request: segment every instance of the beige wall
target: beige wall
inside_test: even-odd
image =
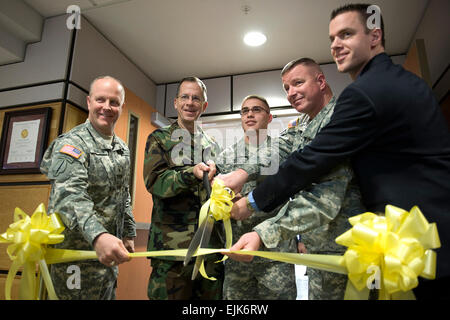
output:
[[[151,221],[152,207],[153,203],[151,194],[147,192],[143,179],[143,165],[146,141],[149,134],[156,129],[151,123],[151,112],[156,112],[156,110],[133,92],[126,88],[126,97],[125,102],[121,116],[117,123],[115,131],[118,136],[127,142],[128,122],[128,118],[130,113],[138,117],[139,121],[135,175],[135,193],[133,203],[133,212],[135,219],[138,224],[137,237],[135,240],[135,251],[147,251],[148,226]],[[144,258],[138,258],[119,266],[118,287],[116,293],[118,299],[147,299],[147,283],[151,270],[149,260]],[[140,228],[143,225],[147,227]]]

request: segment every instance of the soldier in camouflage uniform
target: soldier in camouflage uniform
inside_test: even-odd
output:
[[[113,133],[115,124],[121,113],[124,100],[124,88],[118,80],[110,77],[99,77],[92,82],[90,93],[87,99],[89,114],[87,121],[55,139],[46,151],[41,164],[41,171],[48,176],[52,184],[48,213],[59,213],[66,228],[63,233],[65,238],[63,243],[55,245],[56,248],[83,250],[96,250],[99,260],[56,264],[51,266],[51,276],[59,299],[115,299],[115,291],[118,269],[116,265],[129,260],[128,252],[134,252],[135,222],[131,211],[129,190],[130,170],[130,157],[129,150],[125,143]]]
[[[283,240],[291,238],[299,233],[310,254],[342,254],[346,248],[335,243],[335,238],[346,231],[351,227],[348,221],[349,217],[364,212],[358,187],[355,182],[354,175],[348,163],[343,163],[316,183],[298,193],[290,201],[286,203],[275,217],[268,219],[254,228],[254,232],[245,234],[233,249],[247,248],[252,250],[262,241],[266,247],[273,248]],[[318,65],[312,59],[304,58],[293,61],[286,65],[282,72],[283,85],[288,95],[288,99],[296,110],[307,114],[311,119],[304,130],[298,125],[292,126],[283,132],[280,137],[280,161],[286,159],[288,155],[296,149],[305,147],[329,121],[332,115],[336,101]],[[309,282],[309,300],[316,300],[343,299],[347,280],[347,276],[308,268]],[[244,261],[249,259],[237,258]]]
[[[202,182],[202,173],[210,169],[202,161],[212,160],[220,152],[220,148],[216,142],[202,131],[195,123],[207,106],[206,88],[202,81],[194,76],[181,80],[174,103],[178,116],[177,121],[171,125],[154,131],[148,138],[146,144],[143,175],[146,187],[153,197],[152,221],[149,236],[148,251],[178,249],[187,249],[196,230],[200,208],[207,199],[207,194]],[[214,263],[223,257],[219,254],[206,256],[205,265],[208,275],[217,278],[217,282],[205,279],[199,274],[195,280],[191,280],[192,271],[195,259],[191,260],[187,266],[183,267],[183,257],[168,257],[152,258],[151,262],[152,270],[148,286],[148,298],[153,299],[221,299],[222,295],[223,271],[223,263]],[[216,222],[210,240],[210,246],[216,248],[223,248],[222,222]],[[215,172],[215,166],[214,171],[210,170],[210,180]]]
[[[295,274],[294,265],[255,257],[250,264],[229,259],[225,261],[224,300],[241,300],[245,299],[256,300],[268,299],[272,300],[287,299],[295,300],[296,296]],[[277,147],[277,142],[267,134],[267,128],[272,119],[269,106],[265,98],[254,95],[244,98],[241,108],[241,119],[244,136],[240,141],[224,150],[216,160],[216,165],[221,172],[230,172],[247,164],[251,165],[255,164],[261,167],[261,173],[269,174],[270,167],[274,166],[275,171],[278,170],[278,159],[270,159],[272,147]],[[243,221],[232,220],[233,239],[237,239],[267,218],[270,214],[253,216]],[[274,248],[268,251],[289,252],[297,252],[296,242],[292,237],[290,240],[282,241]],[[245,195],[264,179],[264,175],[259,175],[257,179],[247,182],[240,193]],[[269,162],[261,162],[259,158]],[[265,153],[261,157],[257,155]]]

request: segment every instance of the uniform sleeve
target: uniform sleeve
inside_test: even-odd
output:
[[[77,147],[83,152],[79,160],[69,155],[59,152],[67,141],[62,141],[55,144],[51,155],[47,155],[46,158],[51,157],[51,163],[48,169],[48,177],[52,182],[52,191],[50,201],[51,208],[49,212],[58,212],[67,228],[73,229],[77,226],[85,239],[92,244],[94,239],[100,234],[108,232],[97,218],[94,209],[94,205],[93,201],[87,192],[89,183],[88,182],[87,157],[78,143]],[[68,144],[74,144],[70,140]]]
[[[225,174],[234,171],[236,166],[236,154],[235,145],[233,145],[228,147],[218,154],[215,160],[215,163],[217,168],[220,173]]]
[[[381,124],[382,118],[377,115],[372,100],[356,87],[349,87],[343,91],[339,98],[330,121],[317,135],[312,142],[301,150],[297,150],[290,155],[286,161],[281,164],[277,174],[268,177],[252,192],[258,207],[265,212],[269,212],[312,183],[319,181],[320,177],[326,175],[335,167],[371,143],[377,135],[377,129]]]
[[[194,176],[193,171],[194,166],[188,166],[184,165],[171,167],[164,150],[161,145],[159,140],[152,134],[148,136],[144,159],[144,167],[143,172],[144,182],[148,191],[153,195],[162,198],[170,198],[187,191],[194,192],[201,181]]]
[[[296,133],[296,127],[287,129],[280,133],[280,135],[278,139],[279,143],[278,144],[278,153],[280,161],[280,162],[285,161],[292,152],[293,145],[294,143],[293,139],[297,136]]]
[[[254,181],[259,176],[263,176],[263,180],[268,176],[276,174],[279,168],[281,162],[287,159],[287,157],[291,154],[295,135],[295,127],[290,130],[286,130],[281,133],[279,137],[271,138],[269,143],[262,146],[258,149],[258,164],[259,168],[258,172],[254,176]],[[247,181],[251,181],[250,177]],[[263,181],[260,178],[259,181]]]
[[[274,248],[279,245],[280,241],[294,238],[297,234],[301,234],[326,224],[333,220],[340,211],[347,189],[352,178],[352,170],[346,165],[340,165],[318,183],[314,183],[309,187],[301,191],[291,200],[286,203],[275,217],[268,219],[257,225],[254,229],[258,234],[266,247],[270,248]]]

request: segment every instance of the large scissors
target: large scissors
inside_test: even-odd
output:
[[[203,221],[194,235],[189,246],[184,262],[184,267],[188,264],[193,255],[197,252],[198,248],[204,248],[208,245],[214,225],[214,217],[210,211],[210,207],[208,205],[207,216]],[[200,267],[204,259],[204,255],[200,255],[202,256],[197,256],[194,267],[191,280],[194,280],[198,273]],[[203,174],[203,183],[205,188],[207,192],[208,200],[211,195],[211,188],[210,183],[208,177],[208,172],[204,171]]]

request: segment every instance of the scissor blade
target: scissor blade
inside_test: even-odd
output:
[[[201,240],[199,248],[206,248],[209,242],[213,228],[214,224],[214,219],[213,217],[210,213],[205,220],[205,224],[203,236]],[[204,259],[204,255],[200,255],[202,256],[197,256],[194,267],[192,275],[192,280],[194,280],[198,273],[200,266]]]
[[[189,261],[195,253],[200,246],[202,238],[203,237],[205,232],[207,219],[205,219],[197,230],[192,239],[189,245],[187,253],[184,262],[184,266],[186,266],[189,262]]]
[[[202,242],[202,239],[204,235],[206,226],[206,223],[208,219],[205,219],[199,227],[192,239],[190,244],[189,245],[187,253],[184,262],[184,266],[186,266],[189,262],[189,261],[195,253],[200,246]],[[208,178],[208,172],[204,171],[206,172],[203,172],[203,182],[204,186],[207,191],[207,195],[209,199],[211,194],[211,189]],[[209,213],[210,208],[208,206],[207,215],[211,214]],[[208,150],[209,146],[204,150]],[[209,242],[209,237],[208,240]]]

